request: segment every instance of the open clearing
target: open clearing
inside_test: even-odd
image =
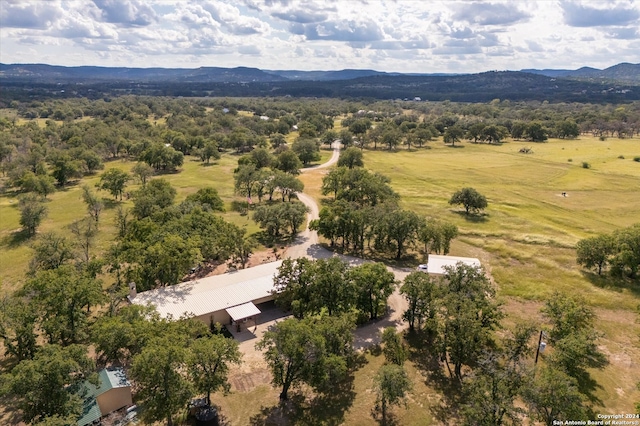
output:
[[[576,265],[574,246],[579,239],[640,222],[640,163],[632,161],[634,152],[640,152],[640,139],[598,141],[594,138],[583,137],[578,140],[557,140],[533,145],[534,154],[520,154],[519,149],[532,143],[513,142],[495,146],[466,143],[460,148],[447,147],[440,142],[431,142],[432,148],[407,152],[365,151],[365,166],[389,177],[393,188],[400,194],[403,207],[419,213],[455,223],[460,229],[460,238],[453,244],[452,254],[460,255],[475,254],[473,248],[481,248],[484,264],[488,263],[503,296],[514,296],[538,300],[549,295],[555,290],[578,291],[594,306],[616,309],[636,309],[640,289],[617,288],[613,291],[594,286]],[[484,216],[468,218],[457,207],[448,205],[449,197],[457,190],[469,185],[487,197],[489,205]],[[581,168],[582,161],[589,161],[591,169]],[[567,161],[567,151],[574,157],[571,163]]]

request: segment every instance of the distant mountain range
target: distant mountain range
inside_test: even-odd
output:
[[[376,76],[451,76],[463,74],[430,73],[391,73],[365,69],[349,69],[330,71],[268,70],[245,67],[228,68],[216,67],[202,67],[194,69],[170,68],[140,68],[87,66],[69,67],[40,64],[0,64],[0,79],[36,79],[40,81],[56,82],[89,80],[94,81],[127,81],[152,82],[165,81],[189,83],[214,82],[231,83],[252,82],[301,81],[334,81]],[[555,78],[567,78],[597,81],[607,80],[635,84],[640,84],[640,64],[622,63],[602,70],[589,67],[584,67],[576,70],[554,69],[524,69],[520,72],[537,74]]]
[[[0,64],[0,79],[37,79],[43,81],[77,81],[81,80],[102,81],[132,81],[149,82],[166,81],[192,83],[207,82],[221,82],[225,83],[291,81],[328,81],[349,80],[362,77],[411,75],[412,76],[441,76],[454,74],[433,73],[429,74],[411,73],[390,73],[365,69],[349,69],[330,71],[270,70],[262,70],[257,68],[241,67],[232,68],[210,67],[202,67],[195,69],[167,68],[139,68],[84,66],[73,67],[55,66],[43,64]]]
[[[523,69],[522,72],[534,73],[557,78],[569,78],[594,81],[614,81],[635,84],[640,84],[640,64],[621,63],[603,70],[589,67],[583,67],[576,70],[567,70],[545,69],[541,70],[535,69]]]
[[[412,74],[350,69],[330,71],[264,70],[246,67],[227,68],[215,67],[201,67],[196,69],[158,68],[97,67],[93,66],[68,67],[39,64],[0,64],[0,101],[50,96],[54,94],[61,97],[76,96],[97,97],[111,95],[129,94],[175,96],[284,96],[343,97],[379,99],[398,99],[445,100],[471,102],[482,102],[494,99],[593,102],[623,102],[640,99],[640,64],[623,63],[603,70],[587,67],[576,70],[533,69],[518,71],[489,72],[474,74]]]
[[[394,72],[390,73],[366,69],[345,69],[334,71],[310,71],[288,70],[264,70],[265,72],[291,80],[298,81],[326,81],[349,80],[362,77],[381,76],[438,76],[455,75],[457,74],[437,73],[400,73]]]
[[[36,80],[40,82],[50,82],[87,81],[154,82],[165,81],[189,83],[194,82],[266,82],[287,80],[287,78],[266,72],[256,68],[240,67],[232,68],[210,67],[202,67],[195,69],[167,68],[138,68],[83,66],[73,67],[55,66],[43,64],[0,64],[0,79]]]

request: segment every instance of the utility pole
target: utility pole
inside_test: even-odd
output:
[[[536,349],[536,353],[534,365],[537,364],[538,359],[540,351],[541,342],[542,342],[543,331],[541,329],[539,336],[539,340]]]

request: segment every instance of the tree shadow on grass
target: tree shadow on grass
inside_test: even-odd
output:
[[[344,423],[344,415],[352,405],[356,395],[354,388],[354,378],[351,374],[347,379],[332,386],[331,391],[315,395],[308,400],[301,391],[296,391],[289,396],[289,400],[271,407],[262,407],[259,414],[252,416],[250,420],[250,426],[293,425],[314,426],[319,425],[336,426]]]
[[[578,383],[578,389],[587,399],[593,406],[602,406],[603,402],[595,393],[603,389],[603,386],[598,383],[590,374],[587,370],[583,370],[577,372],[574,376]],[[594,414],[593,412],[589,414]]]
[[[2,245],[12,249],[18,247],[31,240],[36,236],[34,235],[30,235],[26,229],[20,229],[22,230],[15,231],[10,234],[6,236],[2,239]]]
[[[16,398],[11,397],[7,396],[8,397],[0,397],[0,406],[4,408],[4,410],[0,409],[0,415],[4,411],[5,414],[4,419],[8,421],[7,425],[8,424],[12,425],[23,424],[22,421],[21,411],[18,406],[19,402]]]
[[[293,236],[284,235],[284,236],[275,237],[269,234],[265,230],[257,232],[254,236],[258,242],[264,246],[269,248],[279,246],[284,246],[290,243],[295,239],[295,235]]]
[[[154,176],[158,176],[173,175],[179,174],[182,170],[182,169],[177,168],[175,169],[154,169]]]
[[[259,413],[250,418],[249,423],[252,426],[284,426],[293,424],[289,419],[292,406],[298,403],[295,399],[298,395],[292,395],[289,400],[283,403],[269,407],[262,406]]]
[[[377,252],[375,251],[366,252],[364,258],[377,262],[382,262],[394,268],[412,268],[416,266],[420,263],[418,259],[419,253],[404,253],[400,259],[396,259],[395,249]],[[360,256],[359,253],[353,255]]]
[[[466,221],[474,223],[483,223],[487,222],[489,218],[489,214],[487,213],[472,214],[472,213],[467,214],[465,211],[455,210],[451,210],[452,213],[457,214],[464,218]]]
[[[210,405],[216,410],[217,416],[217,422],[211,423],[220,426],[231,426],[232,424],[230,420],[221,412],[221,407],[213,403]],[[178,424],[184,426],[194,426],[202,424],[195,416],[187,411],[184,419],[179,419],[173,424]],[[107,423],[104,422],[101,424],[112,424],[112,423]],[[114,425],[119,423],[113,423]]]
[[[78,180],[73,180],[67,181],[64,185],[56,184],[55,186],[57,191],[62,192],[66,192],[76,187],[81,183],[81,179],[76,179]]]
[[[390,410],[394,407],[391,406],[387,407],[386,415],[383,417],[380,407],[377,405],[371,408],[371,417],[378,422],[379,425],[384,426],[400,426],[397,416]]]
[[[212,404],[212,408],[213,407],[217,410],[218,418],[218,423],[216,423],[220,426],[231,426],[231,423],[229,419],[222,413],[221,412],[221,407],[215,404]]]
[[[295,424],[307,425],[311,426],[316,425],[339,425],[344,423],[344,415],[352,405],[356,395],[353,383],[354,379],[352,374],[349,378],[333,387],[331,391],[316,396],[309,401],[307,410],[303,411],[301,417],[292,419]]]
[[[102,202],[104,206],[105,210],[111,210],[116,208],[121,205],[122,205],[122,201],[110,198],[102,198]]]
[[[581,272],[582,276],[595,286],[600,288],[617,292],[621,292],[625,290],[632,292],[635,296],[640,296],[640,279],[633,279],[622,277],[611,276],[609,273],[605,272],[601,275],[591,272],[582,270]]]
[[[422,331],[408,332],[405,339],[409,345],[409,358],[419,370],[426,374],[426,386],[435,388],[443,398],[440,404],[434,405],[430,408],[431,413],[435,419],[439,420],[443,424],[456,424],[456,414],[461,402],[461,392],[460,383],[456,380],[446,375],[442,366],[440,355],[433,338],[428,332]]]

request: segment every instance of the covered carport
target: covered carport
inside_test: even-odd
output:
[[[241,332],[241,321],[245,323],[247,319],[252,319],[255,327],[257,324],[257,317],[261,312],[255,305],[253,302],[249,302],[229,308],[225,309],[227,313],[231,319],[232,323],[236,325],[236,331]]]

